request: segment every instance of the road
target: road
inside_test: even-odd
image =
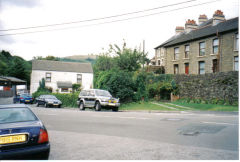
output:
[[[101,159],[106,160],[163,160],[167,159],[172,160],[203,160],[207,159],[214,160],[239,159],[238,150],[238,113],[189,112],[171,113],[155,113],[133,112],[114,112],[108,111],[96,112],[91,110],[81,111],[74,109],[63,109],[36,107],[32,106],[32,110],[36,113],[46,126],[48,130],[51,143],[51,147],[50,160],[85,160],[83,159],[95,160]]]

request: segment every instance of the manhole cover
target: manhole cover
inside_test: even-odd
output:
[[[226,127],[226,126],[213,125],[203,124],[188,124],[190,125],[186,125],[178,129],[179,133],[180,134],[188,136],[195,136],[201,133],[214,134],[220,131]]]

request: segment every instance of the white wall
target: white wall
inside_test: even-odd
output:
[[[77,83],[77,74],[82,74],[82,88],[84,89],[88,89],[93,88],[93,74],[91,73],[85,73],[67,72],[49,71],[33,70],[31,74],[31,79],[30,92],[31,94],[37,91],[37,90],[39,86],[39,81],[46,77],[46,72],[52,73],[51,74],[51,82],[46,82],[46,86],[52,87],[53,88],[53,92],[56,92],[57,88],[57,82],[60,81],[65,81],[72,82],[72,84]]]

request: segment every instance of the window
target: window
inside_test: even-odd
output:
[[[239,71],[238,58],[238,56],[235,56],[234,59],[234,69],[235,71]]]
[[[46,82],[51,82],[51,73],[46,73]]]
[[[82,74],[77,74],[77,83],[82,83]]]
[[[68,88],[61,88],[61,92],[68,92]]]
[[[174,74],[179,74],[179,71],[178,64],[174,64]]]
[[[161,60],[158,60],[158,64],[160,67],[161,61]]]
[[[186,45],[185,48],[185,58],[189,58],[189,45]]]
[[[205,74],[205,62],[204,61],[200,61],[199,64],[199,74]]]
[[[204,56],[205,54],[205,42],[200,42],[199,45],[199,56]]]
[[[179,58],[179,47],[175,48],[174,49],[174,60],[178,60]]]
[[[236,33],[235,36],[235,50],[239,51],[237,50],[239,50],[239,46],[238,33]]]
[[[217,59],[213,59],[213,68],[212,66],[213,73],[219,72],[218,71],[218,63]]]
[[[218,54],[219,42],[219,40],[218,39],[214,39],[213,42],[213,54]]]
[[[184,66],[185,64],[185,74],[189,74],[189,63],[185,63]]]

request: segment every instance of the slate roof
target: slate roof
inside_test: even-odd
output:
[[[172,37],[163,43],[159,46],[154,49],[161,47],[168,47],[173,46],[179,44],[185,43],[191,41],[200,39],[214,35],[215,35],[227,32],[232,31],[238,30],[238,17],[235,17],[237,18],[230,19],[213,26],[212,23],[212,21],[214,20],[210,19],[199,26],[198,29],[190,31],[191,32],[184,32],[178,35]]]
[[[92,67],[90,63],[85,63],[67,62],[58,61],[40,60],[33,60],[32,63],[32,70],[36,70],[51,71],[69,72],[86,73],[93,73],[93,71]]]

